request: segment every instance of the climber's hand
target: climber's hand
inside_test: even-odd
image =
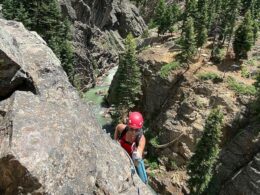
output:
[[[142,159],[142,157],[141,153],[137,150],[135,150],[132,155],[132,159],[134,160],[138,160]]]

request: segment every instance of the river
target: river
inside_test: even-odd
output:
[[[111,124],[112,120],[109,114],[106,114],[107,109],[107,105],[104,103],[104,97],[107,93],[110,85],[115,74],[117,70],[117,66],[109,70],[107,76],[103,77],[99,84],[97,85],[93,88],[87,91],[83,96],[84,100],[86,100],[92,107],[92,109],[97,120],[101,127],[107,131],[109,133],[111,133]]]

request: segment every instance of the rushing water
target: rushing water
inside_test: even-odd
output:
[[[105,113],[107,109],[106,105],[104,105],[104,95],[108,93],[107,92],[112,81],[113,77],[117,70],[117,67],[115,67],[108,71],[108,75],[101,80],[100,84],[99,84],[85,93],[84,95],[84,99],[91,105],[92,105],[93,112],[97,119],[99,124],[103,127],[106,126],[111,123],[112,120],[111,119],[110,115],[109,115]]]

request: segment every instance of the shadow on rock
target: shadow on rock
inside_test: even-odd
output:
[[[22,194],[26,194],[31,193],[37,195],[45,194],[47,193],[37,191],[42,187],[37,178],[33,177],[29,171],[23,166],[20,163],[14,156],[10,155],[7,156],[0,159],[0,194],[5,195]]]

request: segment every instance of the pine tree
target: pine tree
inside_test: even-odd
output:
[[[253,44],[255,44],[258,37],[259,25],[257,21],[258,20],[253,20]]]
[[[158,3],[157,7],[155,9],[155,16],[154,21],[157,26],[158,26],[158,36],[165,28],[165,19],[166,7],[165,0],[160,0]]]
[[[72,40],[72,36],[70,32],[70,23],[68,19],[66,18],[63,23],[60,34],[60,37],[64,37],[63,38],[61,41],[61,47],[60,56],[62,64],[62,65],[68,76],[70,81],[73,82],[73,78],[75,73],[73,63],[74,65],[74,59],[73,50],[71,42]]]
[[[160,23],[158,27],[158,34],[163,34],[169,30],[173,23],[173,15],[171,7],[170,7],[166,8],[166,9],[163,15],[162,16]]]
[[[228,38],[228,42],[227,51],[227,53],[231,42],[234,30],[237,18],[237,17],[239,14],[239,13],[241,6],[240,0],[228,0],[227,2],[229,3],[225,4],[224,3],[225,9],[226,7],[225,12],[223,16],[224,16],[222,24],[222,37],[223,35],[222,45],[223,45],[226,39],[227,38]]]
[[[211,29],[215,29],[217,27],[215,26],[219,24],[219,19],[221,15],[221,11],[222,1],[224,0],[208,0],[208,9],[206,15],[207,13],[208,18],[207,23],[207,27],[208,31],[211,31]]]
[[[196,0],[186,0],[185,3],[185,9],[183,17],[183,22],[186,22],[189,17],[192,17],[194,21],[197,17],[197,4]]]
[[[115,84],[115,95],[116,99],[114,101],[115,108],[118,113],[122,109],[129,110],[135,106],[139,100],[139,98],[141,94],[141,75],[140,68],[137,63],[136,54],[136,46],[132,35],[130,34],[126,37],[125,44],[125,52],[119,56],[119,64],[118,69],[114,77],[117,81]]]
[[[181,17],[181,10],[178,4],[177,3],[173,3],[171,6],[171,9],[170,7],[172,14],[172,25],[181,20],[180,15]]]
[[[211,59],[218,63],[221,61],[220,54],[220,45],[219,40],[221,40],[220,36],[221,32],[221,26],[224,14],[224,11],[228,0],[209,0],[208,7],[208,18],[207,27],[209,32],[213,33],[213,44],[211,54]]]
[[[247,59],[247,52],[250,51],[251,48],[253,44],[253,25],[250,12],[249,10],[246,14],[242,24],[239,26],[235,33],[235,38],[233,44],[233,48],[237,59]]]
[[[208,34],[207,30],[206,25],[202,24],[200,25],[198,25],[197,30],[197,37],[196,35],[197,43],[197,47],[199,48],[201,47],[206,43],[208,35],[206,34]]]
[[[255,108],[256,113],[258,121],[260,121],[260,71],[259,71],[256,78],[256,82],[254,84],[256,88],[257,92]]]
[[[232,0],[208,0],[208,12],[207,10],[208,19],[207,26],[208,32],[212,32],[214,36],[214,40],[216,41],[216,37],[220,42],[222,40],[224,36],[224,32],[226,32],[225,26],[226,24],[226,16],[225,16],[227,8],[228,8],[228,2]],[[218,44],[220,44],[219,42]]]
[[[253,5],[255,0],[241,0],[242,8],[242,12],[245,13],[252,7],[252,3]]]
[[[197,7],[198,12],[198,16],[197,25],[195,25],[196,29],[196,35],[197,47],[202,47],[205,43],[207,39],[207,33],[208,35],[207,28],[208,18],[207,14],[208,6],[208,1],[206,0],[198,0],[198,9]]]
[[[166,6],[165,0],[160,0],[157,5],[155,9],[155,14],[154,21],[155,23],[158,27],[158,35],[161,34],[163,34],[168,31],[172,32],[173,30],[173,26],[176,22],[180,20],[180,9],[176,3],[171,4],[173,5],[168,5]]]
[[[25,27],[26,25],[29,30],[31,28],[29,28],[31,24],[31,20],[28,14],[28,13],[24,7],[22,3],[20,3],[18,8],[17,9],[17,14],[15,14],[14,20],[19,21],[21,21],[24,25]]]
[[[161,19],[165,12],[166,8],[165,0],[160,0],[158,3],[158,4],[155,9],[155,13],[154,22],[159,25],[161,21]]]
[[[223,56],[222,57],[221,52],[220,45],[216,44],[214,44],[211,52],[211,60],[216,63],[221,63]]]
[[[259,29],[260,12],[260,2],[256,0],[252,0],[250,5],[249,6],[248,10],[246,10],[247,12],[250,8],[252,17],[253,23],[253,29],[254,43],[256,42]]]
[[[194,25],[193,20],[190,16],[185,23],[184,23],[182,36],[181,39],[182,52],[181,55],[181,60],[185,62],[189,62],[194,56],[196,51],[196,44],[194,30]]]
[[[188,185],[190,190],[190,195],[198,195],[202,194],[207,187],[212,177],[212,172],[220,150],[219,145],[221,137],[221,127],[223,120],[223,115],[220,111],[220,109],[213,109],[207,119],[205,124],[204,131],[202,137],[198,143],[196,147],[195,154],[191,158],[187,168],[188,170],[188,174],[190,177],[188,181]]]
[[[16,10],[18,7],[18,3],[12,0],[4,0],[3,3],[2,7],[2,11],[4,18],[8,19],[6,20],[10,20],[14,19],[16,11]]]

